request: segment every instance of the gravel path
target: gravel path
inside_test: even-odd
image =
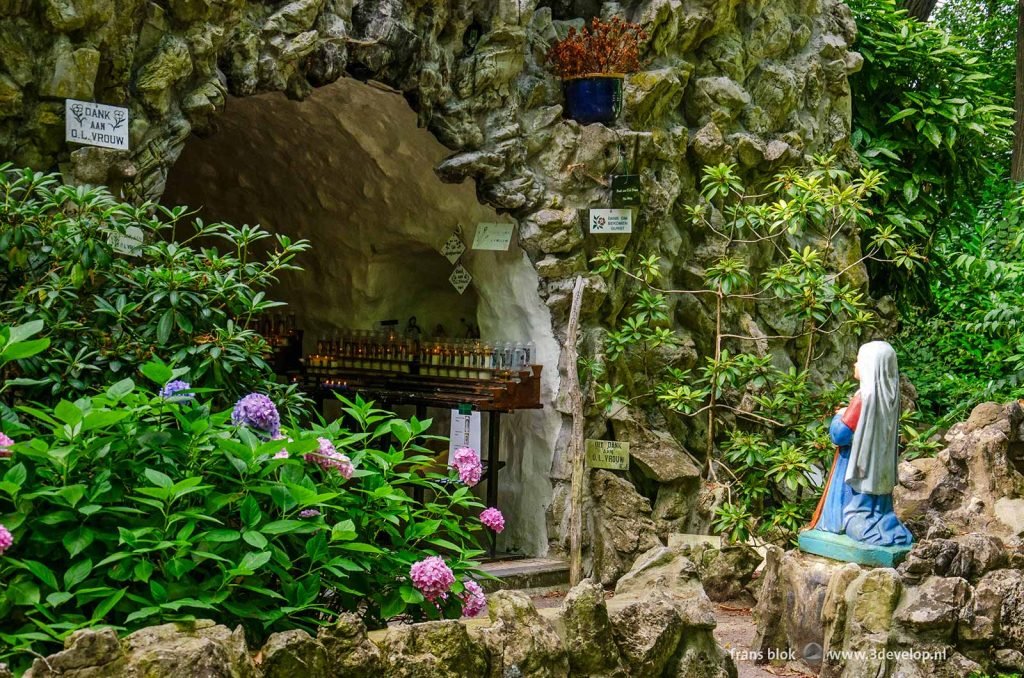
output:
[[[718,643],[731,653],[737,666],[739,678],[803,677],[812,675],[786,668],[755,664],[754,658],[751,648],[755,633],[755,625],[749,608],[727,605],[716,605],[716,613],[717,625],[714,634]]]

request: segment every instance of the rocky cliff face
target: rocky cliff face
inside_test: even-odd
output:
[[[856,30],[847,7],[836,0],[627,0],[620,2],[539,2],[535,0],[297,0],[288,3],[247,0],[0,0],[0,158],[38,168],[59,167],[75,181],[111,184],[136,200],[160,198],[169,172],[192,134],[212,134],[227,98],[277,90],[301,100],[314,88],[344,77],[379,80],[402,92],[424,126],[452,153],[437,166],[439,176],[450,183],[474,179],[480,201],[517,219],[520,243],[538,273],[538,297],[549,307],[556,337],[564,325],[574,276],[586,273],[587,261],[597,247],[628,243],[619,235],[599,241],[585,235],[578,210],[608,204],[607,176],[628,167],[641,176],[645,203],[628,248],[665,256],[669,278],[686,288],[713,254],[683,216],[683,206],[696,200],[695,181],[705,163],[734,162],[746,173],[764,175],[816,152],[847,152],[850,121],[849,74],[859,69],[860,57],[850,49]],[[623,123],[614,128],[563,121],[560,84],[542,64],[549,43],[573,24],[591,15],[618,15],[643,23],[649,35],[645,69],[628,79]],[[700,432],[635,412],[627,428],[648,446],[652,429],[673,430],[675,441],[648,452],[630,486],[609,494],[622,500],[593,514],[611,516],[607,526],[596,525],[604,561],[619,573],[656,532],[687,525],[697,478],[678,446],[695,444]],[[130,152],[70,147],[63,141],[64,98],[91,100],[130,107]],[[687,341],[692,362],[709,348],[710,311],[694,300],[674,306],[674,323]],[[621,291],[588,274],[584,307],[587,327],[596,328],[624,305]],[[556,485],[567,477],[564,436],[549,436],[553,449],[538,450]],[[829,375],[844,365],[854,339],[834,336],[817,368]],[[770,334],[784,334],[785,320],[765,308],[748,310],[743,321]],[[560,539],[564,494],[556,490],[548,514],[549,539]],[[639,526],[620,514],[622,506],[640,506]],[[621,553],[615,533],[642,534]],[[836,250],[857,259],[855,236]],[[773,254],[752,248],[748,257],[763,265]],[[592,429],[602,438],[608,424],[593,420]],[[851,270],[855,282],[864,283],[863,271]]]

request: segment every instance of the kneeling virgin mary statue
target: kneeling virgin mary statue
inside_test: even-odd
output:
[[[860,381],[860,388],[847,406],[836,413],[831,422],[830,438],[838,447],[823,493],[808,530],[801,533],[799,541],[802,550],[841,560],[890,566],[900,561],[914,538],[894,513],[892,495],[897,478],[900,407],[900,384],[896,352],[888,343],[875,340],[860,347],[853,376]]]

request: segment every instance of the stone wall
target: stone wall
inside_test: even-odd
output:
[[[392,0],[297,0],[290,2],[183,0],[0,0],[0,157],[41,169],[59,167],[75,181],[112,184],[131,198],[160,198],[172,167],[193,134],[212,134],[229,92],[238,97],[274,90],[302,100],[315,88],[345,76],[382,81],[402,92],[424,125],[453,153],[436,167],[440,178],[453,183],[473,179],[479,200],[519,221],[519,242],[538,274],[537,293],[549,309],[556,337],[564,325],[574,276],[586,274],[585,322],[593,351],[603,319],[616,317],[625,301],[620,288],[585,272],[595,248],[616,244],[665,256],[669,284],[690,289],[715,253],[689,225],[682,208],[696,200],[696,180],[704,163],[736,162],[744,173],[764,175],[816,152],[835,152],[849,159],[850,94],[847,76],[858,69],[862,59],[849,49],[857,33],[848,8],[836,0],[628,0],[620,2],[557,2],[539,7],[537,0],[451,0],[431,2]],[[594,478],[594,491],[607,490],[589,513],[596,542],[592,562],[602,580],[614,579],[651,540],[690,524],[699,478],[686,461],[685,448],[701,449],[699,424],[632,411],[613,427],[616,435],[649,447],[624,485]],[[547,46],[582,14],[621,15],[644,24],[649,36],[645,70],[628,79],[624,120],[614,128],[563,121],[559,83],[542,65]],[[127,105],[131,110],[130,153],[70,148],[63,141],[63,99],[68,97]],[[633,237],[585,238],[579,210],[608,202],[607,176],[628,163],[641,175],[645,202]],[[565,530],[566,425],[541,462],[557,487],[546,505],[548,520],[537,525],[558,548]],[[683,362],[693,363],[710,349],[711,311],[691,297],[673,302],[672,322],[684,338]],[[787,320],[770,307],[733,308],[726,322],[771,335],[787,333]],[[844,372],[856,338],[833,334],[815,366],[825,378]],[[836,256],[845,262],[858,260],[857,235],[844,232],[835,244]],[[605,438],[610,423],[595,415],[589,422],[589,435]],[[752,247],[747,253],[755,268],[766,265],[773,253]],[[777,361],[785,367],[791,346],[772,346]],[[862,268],[854,267],[845,274],[861,287],[866,281]],[[547,406],[558,408],[563,399],[554,395]],[[624,541],[616,536],[633,532],[641,537]]]
[[[273,633],[256,653],[248,651],[244,634],[207,621],[157,626],[137,631],[120,640],[111,629],[77,631],[66,640],[64,651],[34,661],[25,678],[63,678],[159,676],[163,678],[194,678],[201,675],[229,678],[492,678],[566,678],[570,676],[602,678],[736,678],[736,669],[729,655],[715,642],[713,609],[701,586],[695,566],[677,551],[659,547],[645,554],[620,584],[609,602],[603,587],[588,579],[571,590],[560,609],[538,611],[523,593],[502,591],[488,597],[488,620],[447,620],[395,626],[369,634],[357,616],[344,613],[334,625],[321,628],[315,638],[300,629]],[[0,678],[6,674],[0,663]]]
[[[915,545],[907,560],[897,568],[869,568],[792,551],[783,553],[778,547],[769,547],[760,596],[754,615],[758,628],[753,650],[765,661],[778,657],[773,663],[801,665],[820,672],[822,678],[899,677],[961,678],[975,673],[1023,672],[1024,664],[1024,551],[991,535],[974,533],[953,539],[925,540]]]

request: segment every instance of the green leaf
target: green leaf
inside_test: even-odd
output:
[[[93,570],[93,563],[90,558],[86,558],[71,566],[65,571],[63,579],[64,579],[65,588],[70,591],[78,584],[85,580]]]
[[[264,535],[257,531],[247,531],[242,533],[242,539],[247,543],[259,549],[263,549],[268,545],[268,541]]]
[[[174,324],[175,313],[172,309],[168,309],[161,317],[158,323],[156,336],[158,344],[165,345],[170,337]]]
[[[366,553],[377,554],[384,553],[383,550],[373,545],[359,542],[351,542],[349,543],[343,543],[339,545],[339,547],[349,551]]]
[[[240,508],[240,513],[243,525],[247,528],[252,529],[256,527],[262,518],[262,513],[257,502],[252,495],[248,495],[242,502]]]
[[[303,532],[314,531],[318,528],[314,524],[298,520],[280,520],[268,523],[262,527],[260,531],[265,534],[274,535],[295,532]]]
[[[157,487],[165,489],[171,488],[174,484],[172,479],[165,474],[154,469],[147,469],[143,472],[147,479]]]
[[[154,571],[154,567],[148,560],[139,560],[133,569],[133,576],[136,581],[144,582],[148,582]]]
[[[67,424],[73,426],[81,421],[83,417],[82,412],[72,403],[65,400],[61,400],[54,409],[54,415],[60,420]]]
[[[69,557],[73,558],[84,550],[93,543],[95,536],[94,530],[86,526],[80,526],[65,533],[62,539],[63,544],[69,553]]]
[[[354,539],[358,536],[354,523],[350,518],[337,523],[332,527],[331,536],[331,541],[350,541]]]
[[[158,386],[162,388],[169,381],[173,378],[173,371],[169,366],[158,360],[152,360],[140,366],[140,372]]]
[[[236,530],[226,529],[216,529],[198,535],[197,540],[215,542],[231,542],[239,540],[241,536],[240,532]]]
[[[74,597],[70,592],[52,592],[46,598],[47,604],[52,607],[57,607],[66,602]]]
[[[55,590],[59,590],[59,588],[56,577],[50,568],[39,562],[31,560],[24,560],[18,563],[28,570],[47,586]]]
[[[18,463],[10,468],[3,476],[3,481],[18,486],[22,486],[27,478],[27,470],[23,463]]]
[[[239,569],[254,572],[267,563],[270,559],[272,554],[268,551],[263,551],[259,552],[252,552],[246,553],[239,565]]]
[[[405,584],[400,587],[399,592],[401,597],[406,603],[415,605],[424,602],[425,599],[422,593],[417,589],[411,585]]]
[[[7,362],[27,358],[37,354],[49,347],[50,343],[48,338],[39,339],[11,344],[4,348],[0,356],[0,361]]]
[[[93,614],[92,620],[94,621],[103,620],[106,616],[117,604],[126,593],[128,589],[120,589],[107,598],[99,604]]]
[[[381,617],[386,620],[403,613],[407,606],[406,602],[398,591],[394,591],[381,603]]]
[[[7,588],[6,597],[16,605],[27,606],[33,606],[39,603],[40,599],[40,592],[38,586],[30,580],[26,579],[20,579],[9,584]]]

